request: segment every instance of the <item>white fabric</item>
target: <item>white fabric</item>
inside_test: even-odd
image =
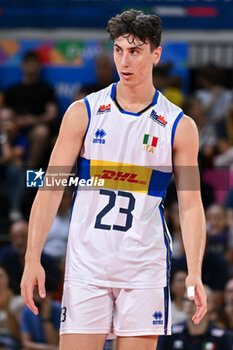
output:
[[[164,289],[131,289],[107,288],[91,285],[84,285],[78,282],[65,282],[62,303],[60,334],[81,333],[87,334],[104,333],[109,334],[108,338],[113,338],[113,335],[120,336],[157,335],[164,335],[165,319],[165,312]],[[169,301],[167,334],[171,334],[170,299]],[[153,317],[155,312],[161,313],[161,317]]]
[[[69,233],[66,265],[65,280],[78,281],[101,286],[119,288],[159,288],[167,285],[167,270],[168,266],[167,247],[165,241],[161,214],[159,208],[162,198],[149,195],[147,193],[132,191],[125,191],[127,198],[116,190],[109,189],[108,195],[100,193],[100,189],[78,191],[74,204]],[[151,107],[145,112],[139,116],[123,113],[119,110],[110,96],[112,89],[112,85],[88,96],[91,113],[91,119],[81,152],[81,157],[91,161],[95,160],[142,166],[160,171],[165,174],[172,172],[172,152],[171,141],[173,125],[181,110],[159,93],[157,104]],[[129,192],[135,200],[134,208],[131,212],[132,218],[132,225],[126,232],[114,229],[113,225],[126,226],[127,214],[123,211],[128,208],[130,203]],[[146,151],[143,144],[144,136],[148,134],[158,138],[157,146],[153,148],[153,152],[149,152],[151,145]],[[160,125],[150,117],[152,110],[164,117],[167,122],[165,127]],[[104,144],[92,142],[96,139],[96,130],[105,130]],[[97,216],[102,213],[101,224],[108,225],[110,229],[95,228],[97,221]],[[110,104],[111,111],[99,113],[100,106]],[[110,201],[115,201],[113,206],[109,210]],[[168,238],[171,250],[171,238],[168,232]],[[101,212],[105,210],[105,215]],[[110,197],[110,193],[114,192]]]

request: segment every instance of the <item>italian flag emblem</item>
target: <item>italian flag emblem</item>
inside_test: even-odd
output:
[[[143,143],[144,145],[148,145],[154,147],[156,147],[157,146],[158,138],[150,135],[148,134],[144,134]]]

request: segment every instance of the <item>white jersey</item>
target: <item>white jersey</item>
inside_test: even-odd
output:
[[[104,180],[104,187],[78,188],[73,204],[68,241],[65,280],[78,281],[105,287],[120,288],[158,288],[166,286],[169,282],[171,251],[171,238],[164,220],[162,208],[162,202],[172,174],[172,147],[176,126],[183,114],[180,108],[168,101],[162,93],[156,91],[152,104],[140,113],[130,113],[122,110],[115,99],[116,83],[84,98],[89,116],[89,123],[78,162],[79,168],[79,178],[89,179],[91,178]]]

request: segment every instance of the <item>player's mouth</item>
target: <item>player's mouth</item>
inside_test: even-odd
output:
[[[126,72],[121,72],[121,76],[125,79],[129,79],[133,74],[134,73]]]

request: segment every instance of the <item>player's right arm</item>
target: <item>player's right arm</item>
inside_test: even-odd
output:
[[[21,291],[22,297],[26,305],[36,314],[38,314],[38,310],[33,301],[33,294],[34,286],[38,285],[40,297],[45,297],[45,272],[41,265],[40,261],[42,249],[47,236],[56,214],[63,195],[63,190],[44,190],[38,190],[30,214],[29,227],[27,249],[25,257],[25,266],[21,284]],[[51,167],[64,167],[67,173],[71,170],[79,154],[88,124],[88,115],[85,103],[84,101],[78,101],[71,105],[63,118],[58,137],[50,158],[48,169]]]

